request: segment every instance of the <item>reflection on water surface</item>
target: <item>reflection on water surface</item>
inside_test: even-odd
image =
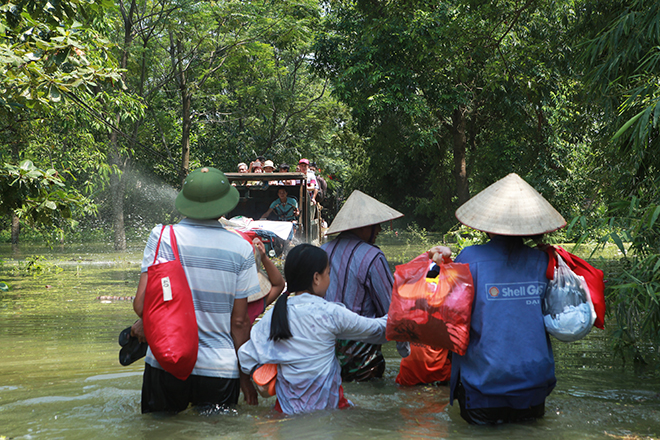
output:
[[[129,439],[210,438],[248,439],[257,438],[293,439],[400,438],[513,438],[609,439],[630,436],[657,438],[660,434],[660,377],[652,370],[625,368],[609,353],[603,331],[596,330],[584,340],[573,344],[554,343],[559,385],[547,400],[546,417],[535,423],[486,428],[468,426],[460,417],[458,408],[448,406],[448,388],[431,386],[400,388],[395,383],[399,360],[393,342],[386,345],[387,370],[384,379],[368,383],[345,383],[345,393],[357,406],[349,410],[320,412],[296,417],[284,417],[271,411],[272,399],[261,399],[258,407],[241,406],[235,411],[217,413],[189,410],[176,416],[139,414],[142,361],[126,368],[119,365],[117,336],[134,318],[130,301],[98,301],[97,296],[133,296],[137,285],[141,248],[126,254],[55,250],[48,261],[54,266],[35,276],[27,275],[11,259],[11,252],[1,247],[6,262],[0,267],[0,280],[9,283],[11,290],[0,294],[0,436],[19,439],[64,439],[115,438]],[[36,251],[24,255],[40,255]]]

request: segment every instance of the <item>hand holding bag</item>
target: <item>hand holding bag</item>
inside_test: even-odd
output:
[[[198,331],[192,295],[184,270],[179,259],[179,253],[173,228],[170,224],[170,244],[176,260],[156,264],[163,232],[166,226],[163,226],[156,249],[153,264],[148,268],[143,317],[145,335],[150,348],[156,359],[163,369],[181,380],[187,379],[196,364],[198,352]]]
[[[444,348],[462,355],[465,354],[469,341],[470,324],[474,290],[472,277],[468,264],[452,263],[444,263],[439,266],[440,270],[438,278],[427,280],[426,275],[431,261],[425,252],[407,264],[397,266],[394,276],[394,284],[386,331],[387,340],[415,342],[438,348]]]

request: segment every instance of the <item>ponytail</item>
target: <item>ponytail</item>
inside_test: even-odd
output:
[[[288,299],[289,293],[285,292],[278,298],[273,308],[271,319],[271,326],[269,339],[274,341],[285,340],[292,337],[288,320]]]
[[[311,291],[315,273],[322,273],[326,268],[328,264],[328,257],[326,252],[321,248],[308,244],[300,244],[292,249],[288,254],[285,263],[284,270],[288,288],[287,293],[281,294],[273,308],[271,320],[271,326],[269,339],[274,341],[285,340],[292,337],[288,319],[288,292],[294,292]]]

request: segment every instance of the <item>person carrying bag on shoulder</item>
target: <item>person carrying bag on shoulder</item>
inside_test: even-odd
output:
[[[227,230],[218,222],[218,218],[232,210],[238,204],[239,194],[223,173],[215,168],[205,167],[193,171],[187,176],[175,202],[176,209],[187,218],[169,228],[158,224],[151,232],[143,256],[142,271],[133,308],[140,318],[133,326],[132,334],[150,345],[146,355],[142,392],[142,413],[157,412],[181,412],[190,406],[216,408],[237,405],[241,390],[248,404],[257,404],[257,394],[249,376],[240,371],[237,355],[237,349],[248,340],[251,326],[248,315],[247,298],[260,291],[252,246],[239,236]],[[173,281],[182,279],[169,270],[157,275],[158,280],[149,279],[158,267],[172,263],[179,259],[190,292],[177,288]],[[171,309],[176,297],[192,306],[196,325],[190,331],[190,317],[185,318],[187,306],[179,306],[168,321],[158,309]],[[189,345],[188,336],[180,334],[191,332],[198,342],[195,350],[187,351],[178,357],[177,338],[185,338],[182,344]],[[177,321],[180,327],[170,326],[172,320]]]

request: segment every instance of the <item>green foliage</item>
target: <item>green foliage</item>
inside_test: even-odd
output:
[[[54,169],[44,170],[37,168],[30,160],[25,160],[18,166],[6,163],[0,170],[0,214],[5,215],[15,211],[20,218],[33,226],[54,226],[54,218],[72,220],[72,209],[78,209],[93,213],[95,208],[88,199],[71,189],[66,188],[64,178]]]
[[[603,156],[602,165],[592,174],[602,182],[603,193],[608,201],[606,215],[601,223],[601,229],[607,228],[606,233],[601,235],[601,242],[614,242],[626,257],[627,269],[608,283],[608,296],[611,312],[616,321],[613,332],[615,345],[619,352],[635,358],[642,359],[646,343],[651,343],[657,350],[660,345],[660,311],[657,294],[660,269],[657,258],[660,251],[660,227],[658,223],[660,201],[659,190],[660,142],[659,138],[660,106],[657,101],[660,94],[660,34],[658,24],[660,20],[660,4],[646,0],[638,0],[631,2],[585,2],[582,20],[586,30],[595,20],[603,25],[587,32],[583,60],[588,68],[586,78],[603,113],[604,126],[603,135],[611,139]]]
[[[450,230],[444,235],[444,239],[446,242],[454,244],[456,254],[460,253],[460,251],[466,247],[475,245],[484,244],[488,241],[488,237],[486,233],[474,229],[458,223],[455,227]]]
[[[346,109],[329,95],[326,81],[322,81],[308,69],[312,55],[311,42],[321,14],[318,1],[305,1],[294,3],[273,3],[267,9],[258,11],[260,16],[252,21],[257,24],[247,27],[246,41],[237,46],[229,53],[216,81],[208,83],[207,93],[212,94],[212,99],[203,102],[205,118],[200,120],[197,129],[200,160],[234,172],[237,163],[253,160],[258,154],[280,163],[296,164],[301,157],[309,157],[325,169],[329,168],[326,157],[330,158],[335,150],[342,147],[338,142],[338,137],[343,135],[350,117]]]
[[[528,2],[523,5],[515,2],[479,3],[458,0],[439,4],[422,1],[390,2],[329,2],[325,26],[315,45],[315,68],[331,80],[335,96],[351,105],[359,132],[366,138],[362,162],[354,163],[349,185],[363,190],[414,216],[421,225],[445,231],[454,225],[453,213],[460,203],[461,148],[465,148],[467,174],[472,195],[510,172],[521,174],[552,201],[568,205],[586,197],[579,192],[593,186],[578,184],[579,176],[565,185],[567,174],[577,171],[571,160],[585,153],[590,160],[589,142],[583,134],[593,120],[581,114],[579,104],[583,91],[572,70],[572,56],[566,29],[573,19],[573,9],[564,3]],[[464,133],[465,147],[457,138]]]
[[[660,257],[657,253],[643,257],[635,257],[630,261],[626,270],[609,280],[613,286],[608,290],[607,299],[610,314],[615,320],[616,324],[612,332],[613,338],[613,346],[623,358],[635,361],[643,361],[649,352],[647,343],[651,343],[655,352],[660,345]]]
[[[35,277],[49,273],[59,273],[64,269],[49,261],[48,258],[42,255],[33,255],[25,258],[24,260],[19,262],[17,267],[20,273]]]
[[[97,14],[108,5],[107,1],[91,2],[80,0],[66,0],[51,3],[31,0],[14,2],[5,2],[0,9],[0,109],[13,112],[18,108],[33,108],[37,106],[49,106],[61,101],[65,95],[79,87],[94,86],[99,82],[106,81],[120,82],[121,78],[105,49],[110,43],[77,20]]]

